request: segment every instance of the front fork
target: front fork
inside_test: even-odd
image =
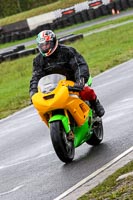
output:
[[[66,110],[64,110],[64,114],[66,115],[60,114],[56,114],[54,115],[49,119],[49,123],[56,121],[62,121],[63,126],[68,140],[74,140],[74,146],[77,147],[89,139],[91,135],[92,121],[92,110],[90,109],[89,115],[85,122],[82,126],[78,127],[79,126],[74,126],[71,130],[69,118],[68,114]]]
[[[70,142],[70,140],[74,140],[74,135],[71,129],[70,124],[70,123],[67,111],[65,109],[64,112],[65,115],[61,114],[56,114],[52,116],[51,117],[49,121],[49,123],[53,122],[54,121],[62,121],[63,126],[67,136],[67,138]]]

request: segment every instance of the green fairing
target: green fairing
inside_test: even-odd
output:
[[[70,128],[68,117],[67,117],[63,115],[58,114],[51,117],[49,121],[49,123],[56,121],[62,121],[62,123],[64,127],[66,133],[69,133],[71,129],[74,133],[74,146],[76,147],[80,146],[80,145],[88,140],[91,136],[92,120],[92,110],[90,109],[89,115],[85,122],[82,126],[78,127],[74,127],[72,129],[72,127]]]
[[[69,133],[71,129],[70,130],[69,120],[68,122],[68,117],[67,117],[63,115],[58,114],[53,116],[52,116],[49,121],[49,123],[53,122],[54,121],[60,121],[58,120],[62,121],[64,128],[66,133]]]
[[[77,147],[88,140],[91,136],[91,133],[93,132],[90,131],[92,127],[92,110],[90,109],[89,115],[85,122],[82,126],[78,127],[74,127],[73,130],[75,138],[74,141],[74,146]],[[90,120],[90,124],[89,122]]]
[[[90,76],[87,82],[87,85],[90,86],[92,85],[92,77]]]

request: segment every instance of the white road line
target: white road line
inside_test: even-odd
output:
[[[31,106],[28,106],[18,111],[17,111],[14,113],[5,118],[1,119],[0,118],[0,122],[2,122],[10,119],[11,118],[16,116],[17,115],[22,114],[26,111],[30,110],[31,108],[32,106],[33,108],[33,105],[29,105]],[[37,113],[32,113],[34,114],[29,114],[29,116],[32,115],[37,115]]]
[[[133,20],[131,20],[117,24],[113,25],[109,25],[98,29],[96,29],[92,31],[91,31],[88,33],[83,34],[84,36],[85,37],[89,35],[93,35],[92,34],[101,32],[111,29],[116,28],[123,25],[130,23],[132,23],[133,21]]]
[[[23,187],[25,185],[21,185],[19,186],[18,186],[14,188],[13,189],[6,192],[0,193],[0,196],[3,196],[14,192]]]
[[[133,151],[133,146],[127,150],[111,161],[106,164],[102,167],[93,173],[89,175],[89,176],[82,180],[72,187],[70,188],[65,192],[61,194],[61,195],[54,199],[55,200],[60,200],[62,199],[71,193],[79,187],[86,183],[87,182],[94,178],[99,174],[108,168],[115,163],[128,154]]]

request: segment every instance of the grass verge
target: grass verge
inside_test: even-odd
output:
[[[118,170],[106,179],[100,184],[78,199],[79,200],[112,200],[110,199],[119,200],[129,200],[133,199],[133,176],[127,176],[126,178],[122,179],[121,179],[117,181],[117,178],[122,175],[133,171],[133,160],[126,165]]]
[[[117,28],[111,29],[98,33],[93,34],[71,44],[68,44],[74,47],[83,55],[87,62],[89,66],[92,77],[123,62],[133,58],[133,42],[132,37],[133,23],[130,23]],[[0,119],[1,119],[28,105],[29,105],[29,84],[31,76],[32,70],[32,62],[34,55],[7,62],[0,63]],[[88,30],[85,31],[88,32]]]

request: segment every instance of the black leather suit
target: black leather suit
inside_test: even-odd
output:
[[[87,64],[84,59],[74,48],[60,44],[59,44],[57,48],[53,54],[47,57],[43,57],[41,53],[40,53],[34,58],[33,63],[33,70],[32,77],[30,81],[30,96],[37,92],[37,88],[38,82],[44,75],[47,75],[56,73],[64,75],[68,78],[67,79],[77,82],[79,81],[81,77],[84,77],[86,83],[89,77],[89,69]]]

